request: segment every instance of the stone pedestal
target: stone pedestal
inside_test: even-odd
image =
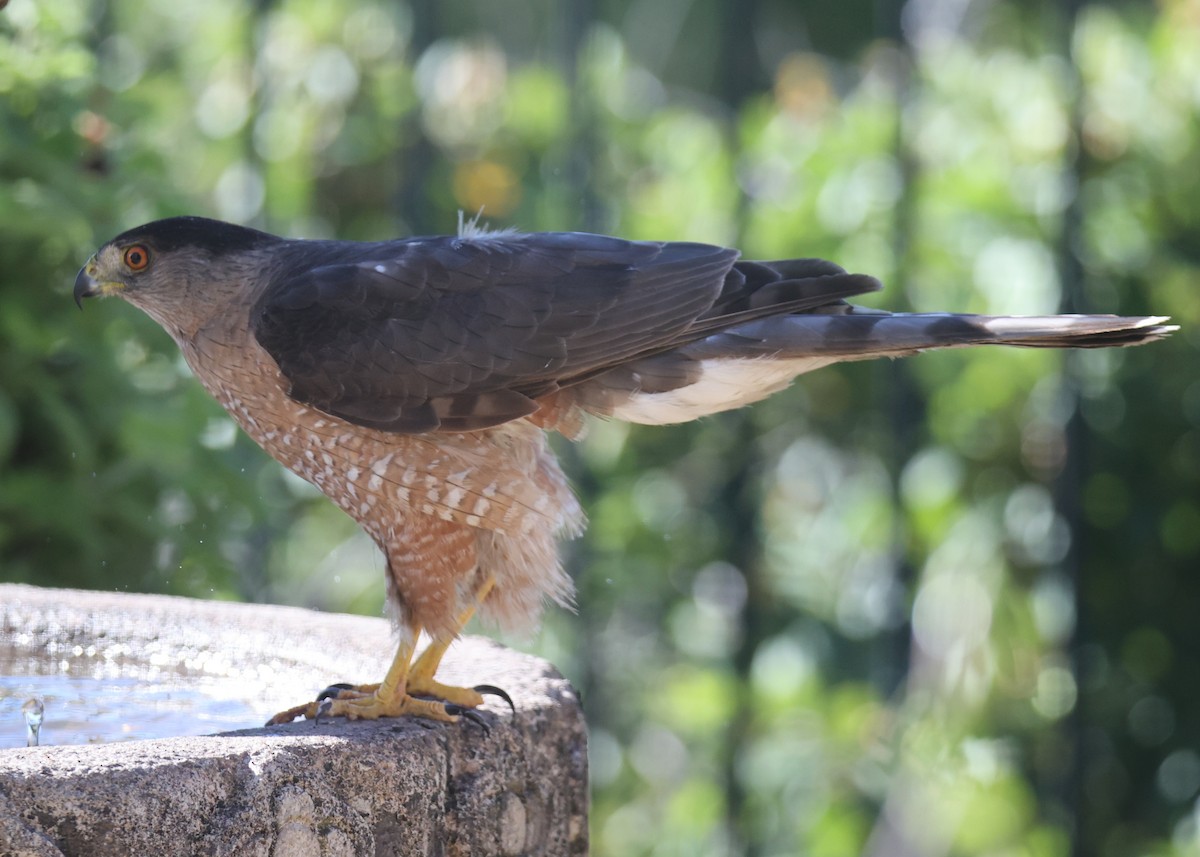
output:
[[[0,856],[259,855],[274,857],[380,855],[582,855],[587,853],[587,783],[585,726],[577,698],[569,684],[545,661],[511,651],[483,638],[464,638],[450,650],[438,678],[453,684],[495,683],[510,692],[517,710],[491,700],[482,712],[489,729],[466,721],[445,725],[411,719],[353,723],[339,719],[186,738],[0,750]],[[297,687],[319,688],[335,680],[372,681],[380,679],[394,648],[386,621],[294,609],[174,598],[0,585],[0,648],[15,648],[37,658],[73,650],[126,658],[131,669],[140,663],[242,677],[262,686],[263,718],[300,700],[288,695]]]

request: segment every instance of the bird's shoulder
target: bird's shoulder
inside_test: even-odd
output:
[[[578,278],[594,273],[593,285],[602,280],[609,289],[628,279],[642,267],[714,256],[732,262],[737,251],[697,243],[638,241],[585,232],[531,232],[502,231],[458,236],[421,236],[378,242],[293,240],[278,254],[259,304],[263,307],[291,309],[325,300],[348,305],[372,295],[403,301],[431,295],[477,292],[496,287],[535,289],[570,279],[579,287],[587,284]]]

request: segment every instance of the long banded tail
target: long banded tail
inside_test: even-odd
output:
[[[1134,346],[1160,339],[1178,329],[1164,317],[1124,317],[1100,315],[1072,315],[1019,317],[929,313],[893,314],[849,308],[842,312],[781,315],[739,324],[668,352],[638,360],[596,378],[578,391],[584,408],[634,422],[656,424],[681,422],[755,402],[787,386],[796,376],[839,362],[911,355],[927,350],[985,345],[1048,348],[1082,348]]]
[[[779,358],[830,356],[845,360],[913,354],[924,350],[994,344],[1021,347],[1068,348],[1123,347],[1140,345],[1163,338],[1179,328],[1160,316],[1126,317],[1107,315],[997,316],[942,313],[879,313],[855,309],[842,314],[816,314],[777,316],[744,324],[698,343],[706,353],[691,355],[698,358],[768,356]]]

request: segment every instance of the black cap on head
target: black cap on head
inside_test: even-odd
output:
[[[152,222],[130,229],[113,239],[110,243],[129,243],[144,240],[162,253],[186,247],[193,247],[205,250],[214,255],[251,249],[281,240],[275,236],[254,229],[207,218],[192,216],[179,216]]]

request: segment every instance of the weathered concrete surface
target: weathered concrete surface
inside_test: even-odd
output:
[[[512,695],[518,712],[490,703],[483,713],[491,730],[466,722],[451,725],[412,721],[302,723],[209,736],[82,746],[51,746],[0,751],[0,855],[89,855],[262,855],[268,857],[379,855],[581,855],[587,853],[586,740],[583,719],[574,690],[545,661],[513,652],[482,638],[465,638],[452,648],[438,677],[455,684],[498,684]],[[144,596],[0,585],[0,646],[17,646],[50,656],[80,646],[146,663],[246,677],[263,685],[264,717],[294,702],[295,685],[319,688],[332,680],[377,681],[391,656],[391,633],[386,621],[284,608]],[[271,690],[286,675],[286,691]]]

